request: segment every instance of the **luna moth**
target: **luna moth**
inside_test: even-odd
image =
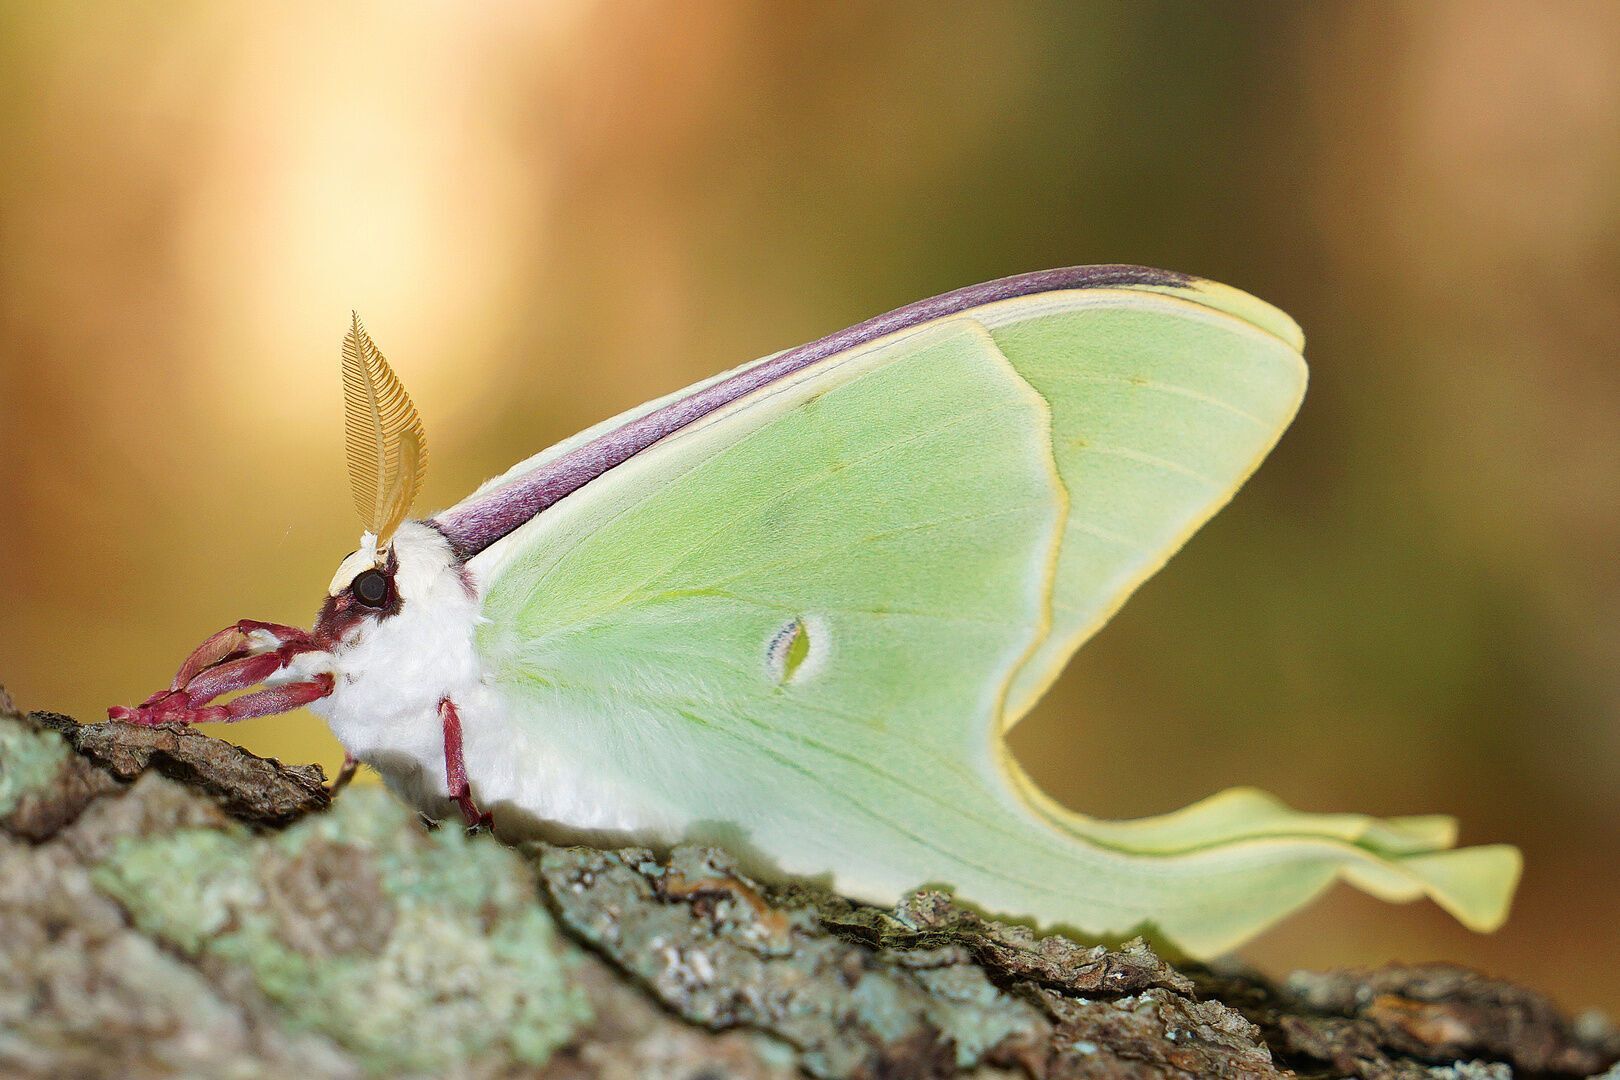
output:
[[[409,397],[356,316],[343,343],[349,463],[365,534],[336,572],[313,630],[245,620],[212,636],[186,660],[169,688],[112,717],[147,724],[227,721],[311,706],[356,759],[431,816],[500,823],[500,832],[609,844],[726,843],[756,875],[818,875],[849,897],[885,904],[930,883],[988,912],[1103,938],[1148,929],[1195,957],[1228,951],[1341,879],[1388,901],[1431,898],[1469,927],[1489,931],[1503,922],[1521,866],[1517,850],[1501,845],[1456,849],[1451,818],[1299,813],[1255,789],[1229,790],[1167,815],[1114,823],[1074,813],[1041,794],[1005,750],[1004,735],[1052,683],[1072,653],[1247,479],[1293,417],[1306,386],[1302,333],[1288,316],[1241,291],[1183,274],[1114,264],[1058,269],[992,281],[912,304],[813,343],[765,357],[624,413],[527,459],[430,519],[407,519],[426,462],[422,427]]]

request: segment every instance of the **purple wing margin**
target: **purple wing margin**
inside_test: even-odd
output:
[[[1097,265],[1054,269],[1009,277],[967,287],[910,304],[758,363],[730,377],[637,418],[444,513],[428,523],[445,535],[457,557],[464,562],[569,494],[662,439],[736,399],[835,354],[910,327],[996,301],[1046,292],[1124,286],[1185,286],[1195,279],[1188,275],[1132,265]]]

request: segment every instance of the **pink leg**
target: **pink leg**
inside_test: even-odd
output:
[[[344,761],[339,772],[328,789],[330,795],[335,796],[349,784],[356,772],[359,764],[358,759],[346,751]]]
[[[454,704],[449,698],[443,698],[439,705],[443,734],[447,782],[451,799],[457,803],[469,828],[493,828],[493,815],[479,810],[471,795],[463,755],[461,722]]]
[[[290,710],[331,693],[331,677],[273,688],[238,699],[223,707],[203,707],[220,695],[261,683],[303,652],[320,651],[308,633],[297,628],[247,620],[212,635],[187,658],[168,690],[157,692],[136,708],[112,707],[108,718],[146,725],[232,720]],[[275,644],[267,649],[256,632],[266,635]]]
[[[279,685],[241,696],[223,705],[152,708],[142,706],[135,710],[115,708],[109,710],[109,717],[149,726],[167,723],[194,724],[212,722],[231,722],[290,711],[332,694],[334,680],[330,674],[322,673],[310,680]]]
[[[279,651],[243,656],[221,662],[203,670],[178,689],[160,697],[159,702],[175,699],[184,699],[183,704],[177,700],[174,704],[184,708],[195,708],[203,706],[224,694],[260,683],[285,666],[290,657],[285,657]]]
[[[184,688],[203,671],[224,661],[247,655],[255,642],[254,633],[261,632],[275,641],[277,653],[291,645],[298,651],[313,651],[316,647],[308,632],[296,627],[250,620],[242,620],[232,626],[215,633],[190,654],[171,683],[171,691],[178,691]]]

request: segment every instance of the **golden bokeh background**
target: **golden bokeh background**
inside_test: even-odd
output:
[[[1314,384],[1299,420],[1253,483],[1082,654],[1014,743],[1033,775],[1073,806],[1115,816],[1167,810],[1231,784],[1256,783],[1307,809],[1459,813],[1467,841],[1508,840],[1524,847],[1529,867],[1515,916],[1497,936],[1472,936],[1429,905],[1391,908],[1342,889],[1245,950],[1266,967],[1449,958],[1548,987],[1568,1006],[1620,1008],[1620,66],[1620,7],[1608,3],[839,5],[488,3],[218,5],[164,2],[0,7],[0,498],[0,678],[23,704],[91,717],[156,689],[201,636],[242,616],[309,624],[330,574],[357,535],[341,462],[337,347],[350,307],[359,309],[423,409],[434,454],[422,509],[451,504],[487,475],[604,416],[748,358],[808,340],[903,302],[1007,273],[1078,262],[1133,261],[1198,272],[1256,292],[1293,313],[1308,331]],[[221,730],[262,752],[334,764],[339,752],[317,720],[302,714]]]

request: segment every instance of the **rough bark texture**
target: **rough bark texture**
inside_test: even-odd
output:
[[[1620,1038],[1595,1018],[1573,1024],[1536,993],[1446,965],[1297,974],[1279,985],[1247,972],[1172,966],[1139,941],[1112,951],[985,920],[927,892],[886,911],[851,904],[806,885],[765,887],[745,879],[723,851],[512,847],[450,827],[431,829],[377,788],[350,789],[332,803],[316,767],[281,765],[193,731],[78,724],[55,714],[18,715],[0,690],[0,1075],[22,1077],[671,1077],[710,1080],[777,1077],[1243,1077],[1482,1078],[1619,1075]]]

